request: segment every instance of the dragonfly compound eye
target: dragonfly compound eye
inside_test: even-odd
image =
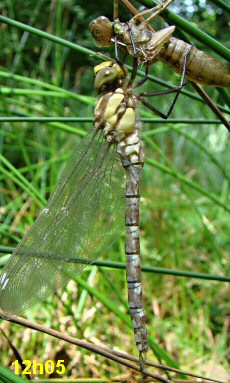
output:
[[[96,91],[100,93],[101,92],[105,90],[112,89],[116,89],[117,87],[122,85],[124,74],[122,70],[119,65],[110,61],[100,64],[94,68],[95,80],[95,87]]]
[[[91,33],[94,39],[96,45],[100,47],[109,47],[111,44],[111,40],[113,36],[113,26],[110,20],[103,16],[101,16],[90,22],[90,25],[89,25]]]

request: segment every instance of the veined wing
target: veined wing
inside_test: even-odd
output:
[[[124,174],[119,163],[115,163],[116,147],[108,145],[101,131],[93,129],[80,143],[68,163],[55,189],[51,195],[46,207],[41,213],[29,231],[21,241],[5,266],[0,277],[0,315],[4,317],[4,312],[17,315],[21,315],[33,306],[42,301],[81,271],[87,264],[92,263],[108,244],[112,241],[112,237],[122,230],[125,200],[124,195]]]

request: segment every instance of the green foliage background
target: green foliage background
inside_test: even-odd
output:
[[[142,128],[147,157],[142,179],[141,227],[143,264],[221,275],[229,275],[227,259],[229,252],[229,146],[228,133],[221,123],[179,123],[162,123],[144,123]],[[159,274],[143,274],[145,310],[150,335],[161,348],[157,357],[150,350],[149,359],[156,359],[217,378],[227,379],[227,347],[228,321],[227,287],[225,283],[173,277]],[[1,105],[0,116],[58,116],[93,117],[94,97],[92,67],[98,63],[96,59],[1,23],[0,56]],[[1,124],[0,138],[1,162],[0,184],[1,244],[5,246],[15,246],[34,221],[40,209],[37,196],[46,200],[53,189],[68,158],[80,138],[90,127],[92,123],[13,123],[5,122]],[[88,291],[80,278],[76,278],[77,284],[72,282],[62,291],[28,314],[29,318],[36,320],[76,336],[133,352],[134,346],[132,331],[125,321],[123,315],[127,314],[125,275],[122,271],[99,268],[89,268],[81,277],[89,282],[93,290]],[[3,15],[48,32],[96,51],[88,27],[89,21],[102,14],[112,18],[112,1],[91,2],[67,0],[0,1],[0,7]],[[110,377],[127,371],[114,364],[43,335],[33,333],[7,323],[2,323],[3,328],[20,352],[23,359],[36,359],[42,362],[48,359],[65,359],[67,367],[66,377]],[[227,14],[213,3],[205,1],[175,1],[170,8],[228,46]],[[179,99],[172,117],[180,119],[214,119],[212,112],[201,102],[182,95]],[[160,62],[151,69],[151,74],[172,84],[178,84],[180,78]],[[125,261],[123,236],[101,258],[117,261]],[[6,340],[1,338],[0,359],[5,366],[10,366],[14,358]],[[209,94],[215,102],[226,108],[223,98],[216,89],[207,89]],[[154,99],[154,105],[165,112],[172,98]],[[145,90],[164,89],[160,85],[149,81]],[[154,117],[150,112],[140,107],[140,117]],[[121,6],[121,20],[127,20],[131,16]],[[153,25],[161,28],[164,24],[164,18],[158,18]],[[57,87],[56,94],[51,92],[47,84]],[[24,179],[34,187],[36,193],[31,191]],[[113,302],[114,309],[108,306],[106,299]],[[2,266],[6,260],[5,256],[0,258]],[[193,92],[192,86],[187,86],[186,90]],[[111,48],[106,54],[114,54]],[[33,84],[32,79],[42,82]]]

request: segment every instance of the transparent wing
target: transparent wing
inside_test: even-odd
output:
[[[41,213],[34,224],[18,246],[5,266],[0,277],[0,311],[20,315],[36,304],[44,300],[78,273],[88,264],[93,262],[106,246],[110,244],[114,235],[122,232],[125,200],[124,195],[124,174],[119,163],[115,162],[116,147],[111,146],[105,141],[102,133],[92,130],[79,144],[78,148],[72,156],[63,173],[45,208]]]

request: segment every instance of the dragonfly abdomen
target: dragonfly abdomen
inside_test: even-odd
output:
[[[126,274],[128,289],[128,298],[131,317],[134,330],[135,341],[140,353],[144,352],[148,350],[148,333],[145,324],[145,317],[143,307],[142,293],[141,274],[140,240],[140,219],[139,215],[140,193],[140,173],[144,163],[143,145],[139,137],[139,132],[137,129],[133,134],[126,138],[126,141],[132,139],[132,135],[140,140],[135,144],[122,147],[124,152],[130,151],[129,156],[125,155],[125,154],[121,156],[126,175],[126,213],[125,217],[126,227]]]

